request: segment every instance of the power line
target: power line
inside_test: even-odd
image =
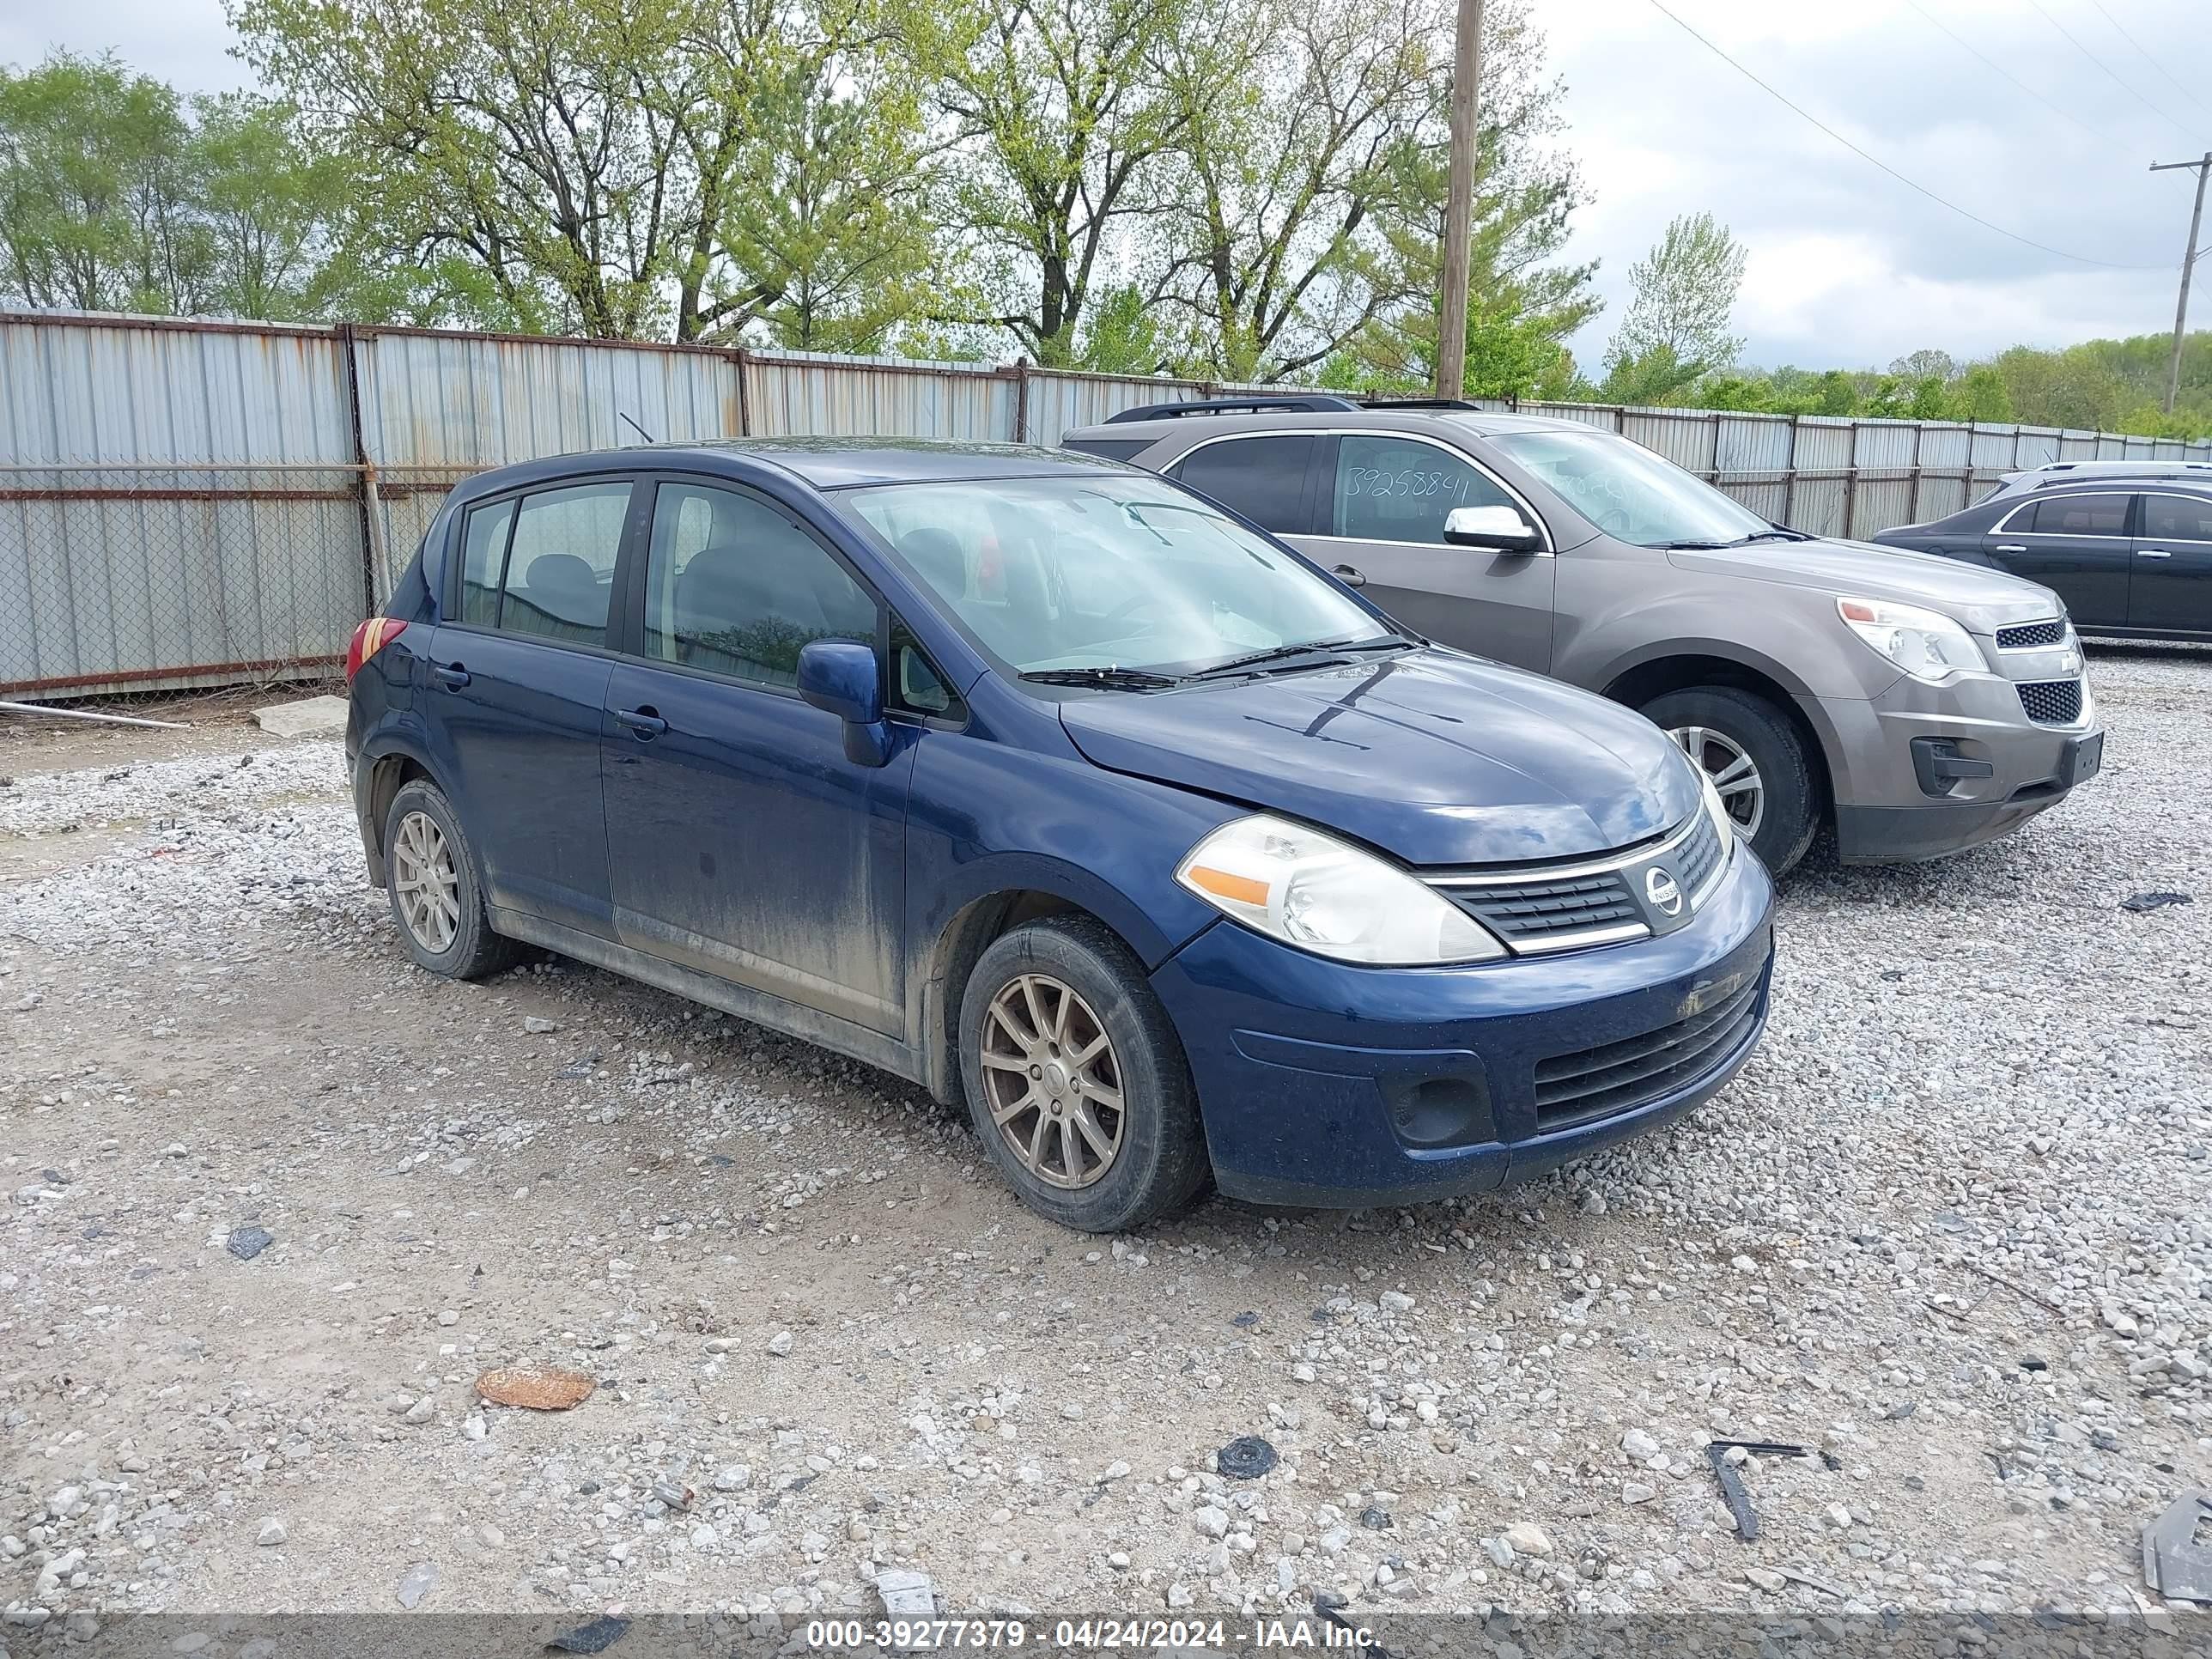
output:
[[[2088,125],[2073,112],[2028,85],[1954,31],[1919,3],[1919,0],[1906,0],[1906,3],[1923,19],[2021,92],[2092,137],[2118,144],[2123,141]]]
[[[2102,0],[2089,1],[2122,37],[2155,70],[2187,99],[2209,113],[2212,112],[2188,87],[2172,75],[2102,3]]]
[[[2101,70],[2118,85],[2184,135],[2190,135],[2191,130],[2122,77],[2069,30],[2038,0],[2028,0],[2028,3],[2077,51]]]
[[[1988,230],[2045,253],[2093,266],[2121,270],[2166,270],[2162,265],[2120,264],[2076,254],[2036,241],[1995,223],[1957,204],[1901,173],[1804,109],[1732,57],[1668,7],[1662,0],[1650,0],[1655,9],[1780,103],[1870,164],[1919,194]]]

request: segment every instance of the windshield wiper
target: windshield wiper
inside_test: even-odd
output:
[[[1744,544],[1771,540],[1794,541],[1808,541],[1814,538],[1808,533],[1781,526],[1775,526],[1767,530],[1751,533],[1738,538],[1733,544]]]
[[[1201,679],[1245,672],[1267,664],[1314,655],[1410,646],[1413,642],[1395,635],[1348,640],[1321,641],[1282,645],[1237,657],[1199,671],[1191,678]]]
[[[1027,672],[1018,675],[1021,680],[1030,683],[1135,691],[1161,689],[1180,684],[1177,677],[1132,668],[1097,665]]]
[[[1677,539],[1650,544],[1657,550],[1717,550],[1737,544],[1711,539]]]

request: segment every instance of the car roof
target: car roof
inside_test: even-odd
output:
[[[1283,410],[1212,413],[1198,410],[1148,419],[1124,419],[1071,429],[1065,439],[1156,441],[1177,434],[1189,434],[1194,443],[1208,437],[1245,432],[1376,429],[1381,431],[1437,425],[1483,437],[1526,431],[1603,431],[1592,423],[1565,418],[1474,410],[1438,410],[1415,406],[1386,407],[1304,411]]]
[[[1081,453],[1027,445],[902,438],[793,437],[696,440],[629,446],[539,458],[475,475],[463,487],[470,495],[491,494],[522,484],[555,481],[568,476],[629,469],[678,470],[687,468],[744,476],[746,462],[769,466],[823,490],[860,485],[1074,475],[1133,470],[1121,463]]]

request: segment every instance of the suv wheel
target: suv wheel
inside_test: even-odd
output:
[[[1203,1184],[1207,1168],[1194,1091],[1179,1041],[1135,960],[1107,928],[1091,920],[1054,917],[1024,925],[992,943],[979,960],[963,993],[960,1032],[963,1081],[975,1132],[1005,1177],[1030,1209],[1083,1232],[1114,1232],[1139,1226],[1183,1205]]]
[[[1789,715],[1757,693],[1724,686],[1700,686],[1668,693],[1644,705],[1641,712],[1660,726],[1712,778],[1740,836],[1776,876],[1786,872],[1802,860],[1811,845],[1820,822],[1818,787],[1803,739]]]
[[[511,966],[520,957],[521,946],[491,929],[484,908],[474,858],[448,800],[435,786],[418,778],[399,788],[386,815],[384,840],[388,898],[410,956],[424,969],[447,977],[466,980],[484,977]]]

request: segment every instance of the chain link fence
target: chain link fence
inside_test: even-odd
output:
[[[767,434],[895,435],[1058,444],[1066,432],[1141,403],[1287,389],[1103,375],[1014,365],[961,364],[344,325],[325,328],[70,313],[0,313],[0,697],[56,696],[325,676],[341,662],[353,625],[382,602],[453,485],[479,470],[544,455],[617,447],[648,434],[667,441]],[[2005,471],[2064,459],[2212,459],[2207,444],[2021,427],[1563,404],[1493,404],[1617,431],[1714,483],[1764,515],[1817,534],[1852,537],[1957,510]]]
[[[362,468],[344,466],[190,465],[0,467],[0,696],[156,690],[191,684],[326,677],[343,659],[352,628],[370,607],[374,584],[367,540]]]

